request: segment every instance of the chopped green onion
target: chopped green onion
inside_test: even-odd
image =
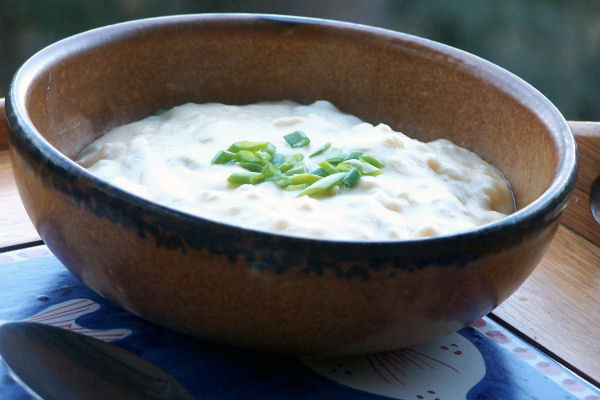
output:
[[[269,181],[273,182],[280,187],[287,187],[290,183],[290,178],[281,174],[281,173],[273,164],[269,162],[263,168],[261,172],[265,178],[265,181]]]
[[[223,150],[219,150],[219,152],[215,155],[211,161],[212,164],[225,164],[234,160],[236,155],[234,153],[227,151]]]
[[[308,173],[300,173],[302,174],[297,174],[289,177],[291,184],[295,185],[300,184],[306,184],[310,185],[323,178],[320,176]]]
[[[359,157],[364,153],[361,151],[353,151],[349,153],[344,157],[344,162],[345,160],[354,159],[359,159]]]
[[[324,161],[318,164],[320,168],[321,168],[329,175],[339,172],[333,165],[326,161]]]
[[[249,162],[238,162],[239,165],[243,168],[249,171],[254,172],[261,172],[263,167],[263,166],[257,163]]]
[[[299,197],[306,195],[310,196],[319,195],[325,194],[330,188],[340,182],[347,173],[342,172],[330,175],[319,180],[309,186],[296,196]]]
[[[350,188],[354,187],[357,184],[361,177],[361,175],[360,171],[356,168],[353,168],[347,172],[342,181],[345,187]]]
[[[376,167],[368,163],[359,160],[351,159],[345,161],[341,163],[335,168],[346,172],[353,168],[357,168],[362,175],[366,175],[375,176],[379,175],[383,172]]]
[[[310,158],[314,157],[323,153],[330,148],[331,144],[331,142],[327,142],[312,153],[309,155],[309,159]]]
[[[243,162],[258,163],[259,159],[259,157],[253,152],[246,150],[241,150],[234,154],[236,159],[239,163]]]
[[[291,178],[283,175],[278,175],[280,176],[274,176],[265,180],[270,181],[274,183],[281,188],[284,188],[289,186],[291,182]]]
[[[271,161],[276,168],[280,168],[282,164],[283,164],[285,160],[283,156],[279,153],[275,153]]]
[[[286,141],[290,146],[295,148],[307,146],[310,142],[310,140],[306,135],[305,133],[299,130],[298,130],[286,135],[283,136]]]
[[[328,175],[329,175],[325,170],[320,167],[319,167],[314,170],[310,172],[311,174],[319,176],[324,177]]]
[[[337,172],[347,172],[351,170],[351,169],[355,167],[345,162],[342,162],[335,166],[336,173]]]
[[[264,181],[264,177],[262,173],[243,171],[238,172],[234,172],[227,178],[227,182],[238,185],[245,184],[256,184],[260,183]]]
[[[330,195],[337,195],[341,190],[340,184],[338,183],[336,183],[328,189],[327,190],[327,194]]]
[[[152,115],[154,116],[158,116],[168,111],[165,109],[159,109]]]
[[[302,153],[296,153],[290,157],[282,164],[281,164],[279,168],[281,172],[285,172],[287,171],[296,165],[296,164],[304,159],[304,157]]]
[[[382,168],[384,167],[384,163],[372,156],[368,155],[362,155],[361,157],[360,155],[360,160],[370,164],[378,168]]]
[[[232,144],[227,150],[231,152],[236,153],[243,150],[254,152],[259,151],[257,150],[262,150],[268,146],[270,142],[255,142],[245,141],[241,141]]]
[[[263,165],[271,161],[273,156],[265,151],[264,150],[260,150],[255,153],[258,158],[258,163],[263,164]]]
[[[375,176],[381,175],[383,172],[378,168],[368,163],[363,163],[363,169],[359,169],[362,175]]]
[[[342,165],[346,165],[358,168],[360,169],[363,168],[364,163],[362,161],[354,159],[348,159],[350,160],[346,160],[339,164]]]
[[[258,184],[265,181],[272,182],[284,190],[302,190],[297,196],[321,196],[334,195],[340,193],[343,187],[350,188],[355,187],[363,175],[377,176],[383,172],[379,169],[385,165],[373,156],[364,155],[362,151],[352,151],[345,155],[341,150],[337,150],[329,155],[326,160],[319,163],[319,167],[308,173],[303,153],[296,153],[285,159],[281,154],[276,152],[276,146],[269,142],[260,142],[240,141],[232,144],[227,150],[221,150],[211,159],[211,164],[230,164],[234,163],[247,170],[232,173],[227,179],[229,183],[237,185],[248,184]],[[308,145],[310,141],[302,131],[296,131],[284,136],[285,140],[293,147],[300,147]],[[331,147],[331,143],[327,142],[308,156],[313,157],[323,153]]]
[[[326,158],[326,161],[333,165],[336,165],[344,160],[345,156],[343,152],[341,150],[337,150],[337,151],[331,154],[330,154],[328,158]]]
[[[308,186],[305,184],[298,184],[296,185],[290,185],[284,188],[284,190],[288,190],[290,191],[297,190],[301,190],[306,188]]]
[[[276,146],[269,142],[262,150],[263,151],[269,154],[271,157],[272,158],[276,152]]]
[[[287,176],[306,173],[307,171],[305,163],[302,161],[297,162],[292,168],[284,172]]]
[[[272,163],[268,162],[262,169],[261,172],[264,176],[267,179],[273,177],[277,177],[281,176],[280,170],[276,168]]]

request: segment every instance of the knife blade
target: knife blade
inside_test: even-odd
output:
[[[154,364],[124,349],[87,336],[52,326],[30,322],[9,322],[0,326],[0,353],[5,363],[19,379],[32,391],[45,400],[146,399],[194,399],[195,397],[174,378]]]

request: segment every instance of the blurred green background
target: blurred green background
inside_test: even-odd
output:
[[[500,1],[452,0],[407,1],[397,0],[315,0],[293,1],[271,0],[231,0],[227,1],[173,0],[169,1],[137,0],[0,0],[0,97],[5,95],[11,78],[18,66],[39,49],[60,39],[91,28],[127,20],[162,15],[213,12],[253,12],[286,14],[328,18],[368,24],[426,37],[470,52],[496,63],[526,80],[549,98],[568,119],[600,121],[600,0],[508,0]]]

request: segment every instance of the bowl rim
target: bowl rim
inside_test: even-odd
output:
[[[575,140],[566,121],[559,111],[543,94],[519,77],[499,66],[468,52],[428,39],[401,32],[355,23],[326,19],[272,14],[216,13],[212,14],[182,14],[133,20],[104,26],[83,32],[58,41],[42,49],[29,58],[16,72],[11,82],[6,100],[6,113],[11,144],[17,142],[36,152],[41,162],[73,177],[79,182],[94,188],[99,193],[150,212],[191,222],[200,220],[257,235],[267,239],[274,237],[292,242],[331,242],[352,246],[411,245],[417,243],[427,246],[448,246],[449,242],[465,244],[481,237],[493,238],[510,236],[516,229],[530,231],[541,224],[545,225],[556,219],[564,209],[574,188],[577,171],[577,152]],[[470,74],[475,74],[533,112],[552,132],[558,149],[563,151],[558,156],[559,162],[550,185],[531,203],[500,220],[468,230],[451,234],[422,238],[394,240],[345,240],[297,236],[243,227],[202,217],[166,206],[123,190],[92,174],[52,146],[35,127],[28,115],[26,105],[28,85],[39,72],[74,52],[85,50],[148,30],[152,30],[183,23],[249,23],[261,21],[270,21],[283,24],[322,25],[334,30],[349,30],[419,46],[420,56],[443,56],[452,60]],[[484,79],[491,76],[495,79]]]

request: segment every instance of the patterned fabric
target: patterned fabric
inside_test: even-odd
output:
[[[210,343],[169,331],[147,322],[108,302],[89,289],[67,271],[44,245],[0,254],[0,321],[28,320],[58,326],[101,339],[132,351],[165,369],[199,398],[228,399],[397,399],[437,400],[450,399],[565,399],[600,400],[600,390],[588,383],[487,317],[466,328],[424,345],[369,355],[340,357],[331,359],[311,359],[269,354]],[[32,399],[10,378],[4,365],[0,365],[0,399]]]

